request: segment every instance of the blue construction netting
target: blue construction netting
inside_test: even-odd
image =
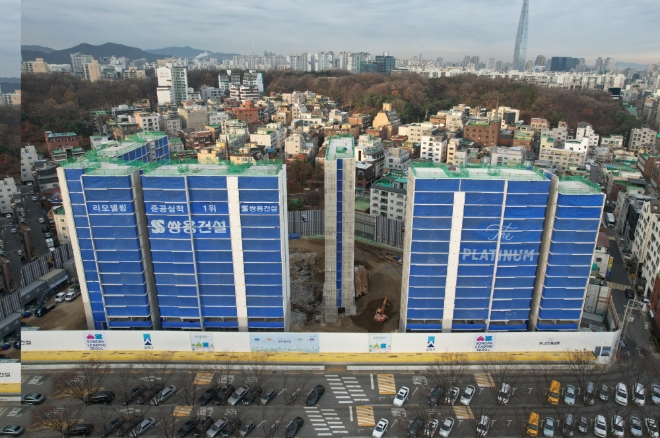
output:
[[[453,193],[459,191],[460,183],[460,179],[415,179],[415,191],[418,192],[428,191],[433,192],[448,192]]]
[[[490,284],[488,287],[484,287],[480,288],[476,287],[457,287],[455,290],[455,298],[462,298],[477,299],[475,298],[484,299],[482,298],[490,299],[491,293],[491,289]]]
[[[429,331],[438,332],[442,330],[442,324],[432,324],[414,323],[408,322],[406,325],[406,331]]]
[[[549,252],[552,254],[558,254],[581,255],[592,255],[594,249],[595,243],[586,244],[576,243],[560,243],[552,242],[550,246]]]
[[[596,207],[602,207],[604,198],[604,194],[600,193],[596,194],[566,194],[558,193],[557,206],[566,206],[585,207],[589,206]]]
[[[506,198],[506,206],[541,206],[545,208],[547,206],[548,194],[508,194]]]
[[[227,189],[226,176],[187,176],[188,187],[191,189]],[[240,187],[240,180],[242,177],[239,180],[239,189]]]
[[[449,242],[425,242],[413,241],[411,244],[411,253],[449,253]]]
[[[519,193],[523,194],[534,193],[543,193],[547,194],[550,190],[550,181],[508,181],[507,193]]]
[[[487,326],[485,323],[461,324],[463,323],[453,323],[452,326],[452,331],[470,331],[485,330]]]
[[[408,287],[408,298],[444,298],[445,294],[445,289],[444,285],[439,285],[432,287]]]
[[[449,255],[448,253],[412,253],[410,261],[411,265],[415,264],[418,265],[440,265],[447,264]]]
[[[503,199],[504,195],[501,193],[465,193],[465,205],[492,205],[501,206],[503,203]]]
[[[437,229],[450,230],[452,223],[452,217],[444,218],[423,218],[413,217],[413,229]]]
[[[597,231],[600,227],[600,220],[582,219],[562,219],[556,218],[552,227],[556,230],[563,230],[586,231],[593,230]]]
[[[542,297],[549,299],[583,299],[585,294],[584,288],[577,288],[571,289],[563,287],[551,288],[543,286]]]
[[[443,316],[443,309],[408,309],[407,314],[407,319],[430,319],[441,320]]]
[[[445,286],[446,282],[446,276],[430,277],[420,277],[411,276],[409,279],[409,287],[430,287],[439,286],[437,287]]]
[[[533,288],[532,287],[528,288],[504,289],[497,289],[497,288],[493,290],[493,300],[502,299],[502,300],[509,299],[531,299],[533,292]]]
[[[504,218],[545,218],[545,207],[505,207]]]
[[[570,207],[565,207],[557,206],[555,217],[560,218],[600,218],[602,214],[602,208],[598,207],[585,207],[577,208],[572,206]]]
[[[442,206],[420,205],[415,205],[413,208],[413,215],[416,217],[452,217],[453,206]]]
[[[551,240],[554,242],[560,242],[583,243],[595,243],[597,236],[597,231],[562,231],[554,230]]]
[[[253,176],[238,176],[238,189],[278,189],[278,181],[279,181],[277,177]]]
[[[551,277],[546,275],[544,286],[549,287],[563,287],[570,288],[575,287],[575,288],[579,287],[586,288],[588,276],[578,277]]]
[[[559,277],[563,276],[570,277],[588,277],[591,271],[591,265],[581,266],[570,266],[548,265],[546,269],[546,275],[549,276]]]
[[[461,179],[461,186],[460,190],[464,192],[491,193],[491,192],[504,193],[505,180],[489,180],[467,179]]]
[[[489,309],[455,309],[453,317],[454,320],[480,320],[478,319],[484,320],[488,318]],[[486,303],[486,307],[488,307],[488,303]]]
[[[502,214],[503,208],[502,206],[496,206],[466,205],[464,208],[463,217],[466,218],[472,217],[477,218],[501,218]]]
[[[447,276],[447,266],[427,266],[411,265],[410,270],[410,276]]]
[[[514,278],[506,277],[504,278],[500,277],[496,278],[495,283],[495,287],[500,288],[529,288],[534,287],[535,277],[520,277]]]
[[[415,241],[440,241],[449,242],[450,238],[451,232],[450,230],[419,230],[413,229],[412,239]]]
[[[416,192],[414,195],[414,205],[422,205],[426,204],[435,205],[453,205],[454,199],[454,193],[445,193],[423,192]]]
[[[573,310],[553,309],[546,309],[542,307],[539,310],[539,319],[570,320],[579,320],[581,313],[581,308]]]

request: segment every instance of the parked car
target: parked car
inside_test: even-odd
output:
[[[110,436],[113,432],[115,432],[124,424],[124,420],[120,418],[116,418],[111,420],[107,423],[104,426],[101,433],[102,437],[106,438]]]
[[[440,385],[436,385],[429,395],[429,399],[428,402],[430,406],[437,406],[439,403],[441,399],[444,394],[444,389]]]
[[[511,389],[510,385],[506,383],[502,383],[501,389],[498,393],[498,403],[502,405],[504,405],[508,404],[510,397],[511,393]]]
[[[460,393],[460,389],[457,387],[452,387],[447,394],[445,398],[445,404],[448,405],[454,405]]]
[[[606,438],[607,434],[607,424],[604,416],[598,414],[595,418],[594,425],[594,435],[595,435],[600,438]]]
[[[308,395],[306,402],[307,407],[308,406],[312,406],[318,403],[321,397],[324,393],[325,389],[323,385],[317,385]]]
[[[38,202],[38,197],[36,196],[32,196],[32,201],[36,202],[37,200]]]
[[[234,386],[232,385],[227,385],[218,391],[213,401],[214,405],[222,405],[231,395],[234,391]]]
[[[622,417],[618,415],[614,415],[611,420],[610,430],[613,435],[618,438],[623,438],[625,429],[624,421]]]
[[[93,424],[87,423],[83,423],[72,426],[64,433],[64,437],[77,436],[89,436],[93,433],[94,429]]]
[[[70,290],[70,291],[66,293],[66,295],[64,299],[65,301],[70,302],[74,300],[79,296],[80,296],[80,291],[72,290]]]
[[[8,425],[1,429],[0,430],[0,436],[21,436],[25,432],[25,428],[23,426],[15,425]]]
[[[198,402],[203,406],[207,405],[210,401],[212,401],[220,389],[216,387],[210,387],[198,398]]]
[[[151,400],[151,404],[155,406],[161,405],[163,403],[168,399],[174,395],[176,391],[176,387],[174,385],[170,385],[166,387],[158,394]]]
[[[419,417],[416,417],[410,424],[407,431],[407,436],[410,438],[416,438],[421,431],[423,430],[425,422],[423,418]]]
[[[490,426],[490,418],[484,415],[483,414],[480,418],[476,428],[478,438],[479,437],[486,437],[488,433]]]
[[[609,389],[607,385],[606,384],[602,384],[599,392],[599,396],[600,400],[604,401],[604,402],[608,401],[609,397]]]
[[[141,436],[145,433],[155,425],[155,419],[152,417],[148,417],[140,422],[135,428],[132,432],[132,436],[137,437]]]
[[[627,405],[628,401],[628,395],[627,386],[623,383],[618,383],[615,390],[615,402],[620,405],[625,406]]]
[[[258,399],[262,392],[261,388],[252,388],[244,397],[242,401],[243,405],[251,405]]]
[[[55,308],[55,307],[54,303],[53,305],[45,305],[39,308],[35,311],[35,316],[38,317],[42,317]]]
[[[196,438],[203,437],[214,422],[213,421],[212,417],[208,416],[204,416],[206,417],[201,418],[196,426],[193,431],[192,436]]]
[[[400,389],[396,395],[393,402],[394,406],[403,406],[404,402],[407,400],[409,393],[409,388],[404,386],[400,388]]]
[[[571,385],[567,385],[566,388],[564,397],[564,401],[566,405],[570,405],[571,406],[575,404],[576,393],[576,389],[575,386]]]
[[[177,432],[177,437],[181,438],[185,437],[194,430],[199,421],[200,420],[194,419],[189,419],[181,425]]]
[[[450,433],[453,428],[454,423],[454,419],[451,417],[447,417],[440,426],[439,433],[439,435],[445,438],[449,438],[448,437]]]
[[[143,418],[137,417],[133,418],[125,421],[117,431],[116,435],[120,437],[125,436],[129,436],[132,432],[141,422]]]
[[[221,436],[224,437],[229,437],[240,427],[241,423],[239,419],[235,418],[226,423],[224,427],[222,428],[221,432]]]
[[[593,405],[595,400],[595,383],[590,381],[588,382],[587,383],[586,388],[583,396],[583,400],[585,405]]]
[[[286,429],[285,433],[285,437],[288,438],[294,438],[304,423],[304,420],[300,417],[295,417],[289,424]]]
[[[6,213],[6,217],[8,218],[12,218],[12,213]]]
[[[634,404],[640,406],[644,406],[645,404],[645,389],[644,385],[640,383],[636,383],[634,386],[632,394],[632,400]]]
[[[468,385],[463,392],[459,401],[462,405],[469,406],[474,395],[476,391],[475,392],[475,387],[472,385]]]
[[[44,237],[48,239],[48,238],[52,238],[52,233],[50,232],[46,232],[45,234],[44,232]]]
[[[209,427],[206,433],[206,436],[212,438],[220,435],[222,428],[227,424],[229,420],[228,419],[223,417],[219,419]]]
[[[632,436],[637,438],[642,437],[643,433],[642,424],[639,418],[634,416],[632,416],[631,418],[630,416],[629,424],[630,432]]]
[[[146,388],[141,386],[136,387],[132,388],[125,393],[122,399],[122,403],[123,405],[127,405],[129,404],[139,396],[143,394],[144,393]]]
[[[434,436],[439,426],[439,421],[436,419],[431,419],[426,425],[425,429],[424,430],[424,436],[429,438]]]
[[[50,230],[50,228],[49,227],[44,225],[43,227],[42,225],[42,232],[45,233],[49,232]]]
[[[85,402],[86,405],[97,404],[111,404],[115,397],[115,393],[111,391],[96,391],[86,397]]]
[[[63,302],[65,298],[66,294],[66,292],[60,292],[56,295],[55,300],[58,304],[59,303]]]
[[[238,434],[242,437],[245,437],[249,435],[256,427],[256,425],[254,421],[250,420],[247,420],[240,429]]]
[[[645,423],[648,435],[653,438],[657,438],[660,436],[658,427],[657,423],[654,419],[650,418],[645,418]]]
[[[143,405],[148,401],[150,401],[163,390],[163,387],[159,386],[157,386],[146,390],[136,399],[136,403],[142,405]]]
[[[42,217],[41,216],[38,220],[38,223],[43,224],[45,223],[45,219]]]
[[[651,387],[651,399],[652,403],[656,405],[660,404],[660,385],[653,384]]]
[[[584,417],[580,417],[577,427],[579,432],[585,434],[588,432],[589,424],[589,422],[587,418],[583,416]]]
[[[543,435],[548,438],[552,438],[554,436],[555,424],[555,420],[551,417],[546,417],[544,421],[543,430]]]
[[[262,395],[260,399],[260,403],[263,405],[267,405],[277,394],[276,390],[274,388],[270,388],[264,393]]]
[[[562,433],[564,437],[572,437],[574,432],[574,418],[573,414],[568,413],[565,417],[563,426],[563,430]]]
[[[28,393],[23,397],[22,402],[23,404],[38,405],[44,402],[46,397],[42,394],[36,393]]]
[[[247,385],[243,385],[235,390],[227,400],[227,404],[233,406],[239,403],[248,392],[249,391],[249,387]]]
[[[14,228],[10,228],[12,229],[10,230],[12,234],[16,234],[17,232],[17,228],[13,227]]]
[[[626,288],[624,292],[626,297],[630,299],[634,299],[635,295],[634,291],[632,289]]]
[[[382,438],[385,433],[386,432],[389,425],[389,421],[387,419],[383,418],[378,421],[372,433],[372,438]]]

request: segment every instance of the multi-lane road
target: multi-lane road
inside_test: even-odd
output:
[[[177,394],[160,407],[122,406],[120,400],[126,387],[144,383],[158,373],[135,369],[130,373],[115,371],[103,382],[103,388],[117,393],[117,399],[109,406],[92,406],[85,408],[80,420],[95,424],[95,436],[99,436],[102,424],[113,417],[134,414],[156,418],[160,425],[143,436],[160,437],[167,436],[161,429],[164,415],[171,415],[173,408],[178,420],[175,431],[188,417],[198,414],[212,416],[214,420],[224,417],[238,416],[244,421],[252,419],[260,426],[249,436],[264,437],[263,426],[277,420],[285,424],[297,416],[304,418],[304,425],[297,435],[301,438],[325,436],[347,437],[369,437],[376,422],[381,418],[389,419],[390,428],[386,436],[405,436],[409,424],[416,417],[444,419],[449,416],[457,421],[450,436],[475,436],[475,419],[486,413],[492,420],[489,436],[520,436],[522,423],[531,410],[540,414],[543,420],[547,415],[558,420],[560,427],[567,412],[587,417],[591,426],[587,436],[593,436],[593,420],[598,413],[610,417],[615,414],[623,415],[627,422],[631,415],[658,417],[659,412],[647,393],[647,406],[640,410],[631,404],[624,408],[615,405],[612,394],[607,402],[597,400],[593,406],[584,406],[582,402],[582,389],[571,372],[559,369],[551,376],[562,382],[562,392],[566,384],[576,385],[578,394],[575,406],[567,406],[561,401],[557,407],[542,403],[546,390],[532,371],[518,371],[509,377],[514,392],[509,405],[498,407],[493,389],[498,377],[478,369],[466,372],[455,384],[463,390],[467,384],[476,386],[476,394],[469,407],[460,405],[429,407],[428,394],[435,385],[429,373],[389,373],[313,372],[305,386],[306,393],[316,385],[325,386],[325,393],[315,406],[305,406],[305,396],[299,398],[294,406],[285,406],[285,395],[301,372],[291,371],[269,373],[264,387],[277,389],[278,394],[267,407],[257,404],[250,406],[187,406],[183,381],[190,378],[190,371],[167,374],[165,385],[177,385]],[[36,392],[45,394],[48,398],[47,403],[64,409],[68,406],[81,406],[82,402],[59,395],[53,385],[60,372],[30,370],[22,374],[23,393]],[[33,417],[34,406],[0,407],[0,425],[17,424],[27,427],[31,437],[59,436],[55,433],[38,428]],[[212,372],[197,370],[194,401],[209,385],[230,383],[237,387],[245,383],[245,377],[239,372]],[[402,408],[393,407],[394,394],[401,386],[410,387],[410,396]],[[610,385],[610,392],[617,382],[626,378],[613,369],[597,382]],[[285,428],[281,428],[277,436],[282,436]],[[555,436],[561,436],[561,430],[556,430]]]

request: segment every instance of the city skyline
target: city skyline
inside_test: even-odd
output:
[[[376,54],[386,51],[398,58],[414,57],[422,53],[425,59],[461,60],[466,54],[494,57],[505,62],[511,62],[511,45],[516,39],[516,23],[520,15],[520,0],[500,0],[493,2],[474,0],[468,4],[430,5],[420,2],[404,5],[376,0],[351,15],[344,14],[345,8],[320,4],[310,9],[316,11],[315,15],[302,17],[293,3],[283,1],[266,5],[240,4],[225,4],[221,13],[224,35],[236,35],[248,26],[251,35],[222,43],[216,42],[217,24],[213,16],[199,16],[186,14],[187,6],[168,4],[157,10],[145,9],[140,4],[124,8],[102,4],[89,5],[78,0],[66,0],[63,5],[43,5],[29,0],[22,3],[22,44],[44,45],[56,49],[68,48],[84,42],[95,45],[112,42],[145,49],[153,49],[171,46],[189,46],[212,51],[246,54],[261,54],[265,50],[286,55],[306,51],[364,51]],[[660,52],[652,43],[660,39],[660,29],[653,25],[653,17],[643,12],[653,5],[650,1],[627,3],[617,0],[598,2],[583,0],[576,5],[573,14],[566,14],[549,0],[537,0],[530,7],[530,21],[536,24],[529,34],[527,56],[533,60],[537,55],[585,58],[590,64],[598,57],[612,57],[622,62],[651,63],[658,62]],[[188,31],[170,39],[164,39],[161,33],[143,33],[144,28],[175,18]],[[632,46],[627,43],[631,26],[646,36]],[[90,13],[115,22],[117,26],[95,26],[96,21],[88,19]],[[466,34],[462,17],[469,17],[475,31]],[[50,34],[48,29],[65,25],[73,31]],[[399,25],[394,28],[387,26],[389,17],[397,17]],[[216,6],[202,3],[197,9],[202,10]],[[437,17],[453,18],[438,25]],[[195,17],[187,27],[185,16]],[[337,31],[345,32],[345,37],[337,38]],[[594,19],[582,20],[587,12]],[[282,32],[281,29],[295,29],[295,32]],[[591,35],[584,40],[580,35]]]

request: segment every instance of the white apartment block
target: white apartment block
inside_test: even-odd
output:
[[[160,131],[160,115],[156,113],[138,112],[134,114],[136,123],[141,127],[143,131]]]
[[[588,151],[593,152],[596,147],[598,147],[600,140],[600,136],[594,132],[592,125],[585,122],[580,122],[577,127],[575,135],[575,140],[583,141],[586,137],[587,141]]]
[[[651,200],[644,203],[635,231],[635,236],[632,248],[632,253],[639,262],[641,267],[641,276],[645,281],[645,288],[644,295],[649,298],[660,268],[660,200]]]
[[[628,144],[628,151],[636,152],[643,146],[656,144],[655,143],[658,133],[648,128],[640,128],[636,129],[632,129],[631,132]]]
[[[208,125],[219,125],[221,124],[223,120],[225,120],[229,119],[229,115],[225,112],[219,111],[221,112],[208,112],[207,115],[207,119]]]
[[[391,175],[387,175],[382,178],[372,183],[370,194],[370,214],[373,216],[381,216],[387,218],[401,221],[405,221],[407,194],[406,196],[407,176]]]
[[[437,163],[442,163],[447,162],[448,143],[445,136],[422,136],[421,141],[420,154],[420,158]]]
[[[333,69],[334,65],[334,54],[332,51],[328,52],[322,51],[324,52],[318,52],[314,54],[314,67],[315,71],[320,71]]]
[[[624,139],[622,135],[612,135],[610,136],[602,137],[600,143],[600,147],[607,147],[611,149],[618,148],[623,148]]]
[[[230,84],[229,86],[230,98],[244,102],[249,100],[254,101],[260,99],[261,95],[257,86],[255,85],[238,85]]]
[[[200,95],[201,99],[205,101],[208,99],[220,99],[225,97],[225,93],[223,89],[218,88],[209,86],[200,86]]]
[[[491,149],[491,165],[499,165],[520,164],[524,162],[526,154],[526,149],[523,147],[500,147]]]
[[[13,194],[17,192],[16,184],[12,176],[4,178],[0,187],[0,213],[5,214],[12,213],[13,200]]]
[[[259,132],[250,134],[250,142],[256,143],[260,146],[263,146],[267,148],[269,152],[277,152],[276,150],[278,143],[277,139],[278,139],[277,133],[274,131],[263,131]]]
[[[32,168],[34,164],[34,162],[38,159],[38,155],[35,146],[31,145],[27,145],[21,149],[21,181],[23,182],[34,181],[34,177]]]
[[[541,137],[548,137],[554,139],[554,148],[561,148],[568,139],[568,131],[566,126],[560,126],[555,128],[549,129],[545,129],[541,130]]]
[[[178,115],[179,114],[173,113],[175,114],[160,114],[160,124],[161,128],[165,133],[173,135],[178,135],[178,131],[182,128],[181,120]]]
[[[381,138],[368,134],[364,134],[359,136],[358,144],[354,150],[356,163],[369,164],[374,165],[376,178],[382,176],[384,168],[384,160],[385,154]]]
[[[157,91],[158,105],[172,104],[176,105],[189,99],[188,92],[187,67],[175,65],[171,63],[156,68],[156,74],[158,82]]]
[[[438,130],[437,126],[430,122],[423,122],[421,123],[411,123],[413,124],[399,126],[398,131],[398,135],[406,135],[409,141],[416,143],[422,142],[422,137],[427,136],[432,136],[436,134]]]
[[[568,167],[573,165],[584,166],[585,162],[585,153],[575,152],[570,150],[555,148],[541,150],[539,160],[548,161],[556,165],[559,173],[563,174]]]
[[[65,212],[64,208],[60,206],[53,209],[53,216],[56,230],[57,234],[57,238],[60,244],[63,245],[70,242],[70,230],[68,229]]]
[[[272,122],[265,125],[267,126],[258,128],[257,133],[265,132],[270,131],[274,132],[276,136],[276,141],[274,147],[278,151],[283,149],[287,133],[287,128],[280,123],[276,122]]]
[[[565,141],[563,149],[574,152],[585,154],[590,150],[590,141],[591,137],[584,137],[580,140],[574,139]]]
[[[405,149],[394,147],[384,149],[385,155],[385,163],[384,168],[390,171],[397,171],[406,172],[411,164],[410,152]]]
[[[599,236],[596,247],[595,246],[592,262],[592,266],[595,265],[598,267],[598,274],[604,278],[606,277],[609,260],[610,257],[609,252],[609,246],[610,242],[606,234],[602,240]]]
[[[340,124],[347,123],[348,121],[348,112],[342,111],[338,109],[334,109],[329,111],[328,116],[328,121],[334,120]]]

